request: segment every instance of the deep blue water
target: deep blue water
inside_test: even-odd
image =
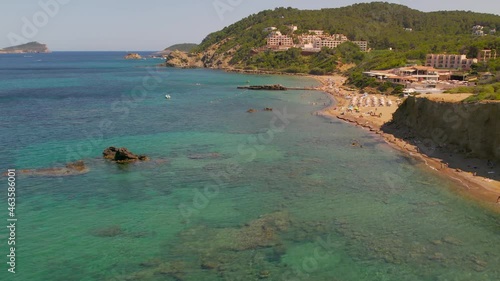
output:
[[[17,271],[15,275],[7,272],[7,230],[0,231],[1,280],[346,280],[497,280],[500,273],[500,231],[499,216],[462,197],[456,184],[438,177],[389,147],[376,136],[338,121],[318,117],[314,113],[330,102],[323,93],[299,91],[279,92],[252,92],[237,90],[237,85],[278,83],[290,86],[317,85],[314,80],[297,77],[230,74],[213,70],[155,68],[162,61],[154,59],[127,61],[120,52],[57,52],[48,54],[0,55],[0,170],[58,167],[82,158],[90,169],[87,174],[67,177],[17,176]],[[117,165],[101,159],[101,153],[108,146],[126,147],[135,153],[148,155],[152,161],[127,165]],[[7,219],[7,194],[0,193],[1,220]],[[352,140],[360,140],[362,149],[351,146]],[[252,114],[246,112],[250,107],[259,111]],[[7,179],[3,178],[2,186],[7,187]],[[261,111],[272,106],[273,112]]]

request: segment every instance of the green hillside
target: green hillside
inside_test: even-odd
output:
[[[297,25],[300,29],[294,33],[299,34],[310,29],[320,29],[333,33],[343,33],[351,40],[365,40],[369,42],[369,47],[376,50],[386,50],[391,48],[397,53],[403,53],[403,57],[407,59],[424,60],[426,53],[438,53],[445,52],[466,54],[471,57],[475,57],[478,50],[486,47],[500,49],[500,39],[495,35],[500,34],[500,21],[500,16],[462,11],[431,12],[427,13],[411,9],[402,5],[378,2],[351,5],[342,8],[315,10],[301,10],[290,8],[278,8],[274,10],[267,10],[250,16],[219,31],[208,35],[194,51],[199,52],[205,51],[212,45],[226,39],[230,39],[218,48],[218,53],[223,53],[236,46],[238,49],[230,62],[235,65],[240,64],[245,65],[251,57],[251,49],[265,45],[266,34],[263,29],[274,25],[283,33],[290,33],[286,25],[291,24]],[[499,31],[489,36],[472,36],[472,27],[479,24],[485,27],[484,32],[488,34],[495,29]],[[413,31],[404,31],[409,27]]]
[[[165,49],[164,51],[176,51],[189,52],[198,46],[198,44],[190,43],[184,43],[180,44],[176,44],[166,48]]]

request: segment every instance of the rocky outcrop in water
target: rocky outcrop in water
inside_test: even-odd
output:
[[[143,155],[137,155],[131,152],[126,148],[109,147],[103,151],[103,157],[106,159],[119,163],[129,163],[139,161],[146,161],[150,159],[147,156]]]
[[[135,60],[133,59],[138,60],[143,58],[139,55],[140,54],[135,53],[131,53],[127,54],[124,58],[130,60]]]
[[[20,174],[31,176],[71,176],[85,174],[89,172],[89,168],[86,166],[85,161],[78,161],[66,164],[64,167],[57,167],[37,169],[28,169],[20,170]]]
[[[263,85],[245,86],[238,86],[237,89],[257,90],[262,90],[279,91],[285,91],[288,89],[282,85],[278,84],[274,84],[276,85]]]

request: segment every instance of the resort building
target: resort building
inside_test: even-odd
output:
[[[473,30],[473,35],[480,36],[481,36],[485,35],[483,30],[484,28],[484,26],[479,25],[475,25],[474,27],[473,25],[472,32]]]
[[[292,38],[286,35],[282,35],[280,31],[273,31],[267,38],[267,46],[272,48],[281,47],[291,47],[294,45],[293,40]]]
[[[496,59],[497,58],[497,54],[496,50],[485,50],[487,49],[479,51],[478,56],[477,58],[479,62],[487,62],[492,59]]]
[[[380,80],[387,81],[394,83],[404,84],[409,83],[417,82],[430,81],[437,82],[442,77],[448,77],[444,74],[448,73],[441,73],[436,69],[432,67],[420,66],[413,66],[411,67],[406,67],[398,68],[387,70],[380,70],[364,72],[363,74],[370,77],[374,77]]]
[[[441,54],[428,54],[426,58],[426,66],[437,68],[456,69],[469,70],[472,64],[477,63],[478,59],[467,59],[466,55]]]
[[[338,41],[349,41],[347,37],[343,34],[333,34],[329,36],[329,40],[330,39]]]
[[[305,49],[320,49],[324,47],[331,48],[337,48],[341,44],[350,40],[344,34],[318,35],[304,34],[298,37],[298,38],[302,48]],[[368,41],[351,41],[355,44],[359,46],[362,51],[367,51],[368,47]],[[315,31],[313,33],[319,34],[321,32]]]
[[[361,50],[361,51],[366,52],[368,51],[368,42],[366,41],[353,41],[351,42],[359,46]]]
[[[333,48],[337,48],[338,46],[339,45],[345,42],[346,41],[342,41],[327,39],[321,39],[313,42],[313,47],[321,49],[322,47]]]
[[[319,36],[323,36],[324,35],[324,31],[322,30],[309,30],[307,31],[311,34],[312,33]]]
[[[298,44],[293,44],[293,37],[281,34],[282,33],[274,29],[267,38],[267,48],[274,49],[285,49],[288,47],[293,47],[302,48],[303,50],[311,53],[318,52],[324,47],[331,48],[337,48],[341,44],[345,42],[349,42],[349,39],[343,34],[335,34],[329,35],[321,30],[309,30],[309,33],[296,36],[298,40]],[[360,47],[361,51],[365,52],[368,51],[368,41],[351,41]],[[298,30],[297,26],[290,25],[289,27],[291,31]]]

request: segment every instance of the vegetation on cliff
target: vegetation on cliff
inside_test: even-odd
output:
[[[299,29],[295,33],[299,34],[311,29],[321,29],[331,33],[343,33],[351,40],[365,40],[369,42],[369,47],[378,50],[385,50],[392,48],[394,53],[411,60],[424,60],[426,54],[445,52],[466,54],[470,57],[476,57],[478,51],[484,48],[500,49],[500,39],[495,36],[472,36],[472,27],[479,24],[485,27],[484,32],[488,34],[492,31],[500,29],[500,16],[462,11],[449,11],[424,13],[402,5],[379,2],[352,5],[343,8],[314,10],[301,10],[290,8],[278,8],[274,10],[267,10],[250,16],[219,31],[208,35],[194,51],[203,52],[211,46],[222,41],[227,40],[219,47],[218,52],[222,54],[236,46],[237,50],[231,60],[231,64],[236,65],[241,64],[246,66],[252,56],[251,49],[265,45],[267,33],[262,30],[267,27],[276,26],[283,34],[289,34],[288,24],[298,25]]]
[[[190,52],[195,48],[199,45],[198,44],[190,43],[184,43],[180,44],[176,44],[168,47],[163,50],[166,51],[177,51],[186,52]]]
[[[471,87],[458,87],[447,91],[447,93],[473,93],[474,95],[466,99],[465,102],[474,102],[484,100],[500,100],[500,75],[497,75],[496,77],[490,80],[485,80],[480,82],[479,85]]]
[[[214,68],[233,68],[251,70],[267,70],[294,73],[326,74],[336,72],[342,72],[349,76],[349,83],[360,88],[373,88],[386,93],[399,94],[403,87],[399,85],[380,81],[361,75],[365,71],[375,69],[385,69],[403,66],[407,64],[424,64],[428,53],[449,53],[464,54],[474,59],[482,49],[493,49],[500,53],[500,16],[466,11],[453,11],[423,12],[401,5],[382,2],[356,4],[341,8],[314,10],[301,10],[290,8],[279,8],[263,11],[252,15],[207,36],[201,44],[191,50],[191,56],[195,55],[202,60],[196,64]],[[307,54],[296,48],[278,52],[271,50],[264,51],[258,48],[265,46],[268,33],[263,30],[268,27],[276,27],[281,33],[290,35],[306,33],[310,30],[323,30],[332,34],[344,34],[351,40],[364,40],[369,42],[370,52],[362,53],[357,45],[347,42],[334,49],[323,48],[319,53]],[[474,65],[473,73],[488,71],[493,72],[500,71],[500,59]],[[481,25],[485,36],[473,35],[473,28],[477,25]],[[184,65],[187,59],[181,60],[174,57],[166,65],[175,65],[178,60]],[[292,31],[288,25],[298,26],[298,31]],[[356,65],[352,68],[341,67],[352,63]],[[493,95],[482,95],[489,98]]]

